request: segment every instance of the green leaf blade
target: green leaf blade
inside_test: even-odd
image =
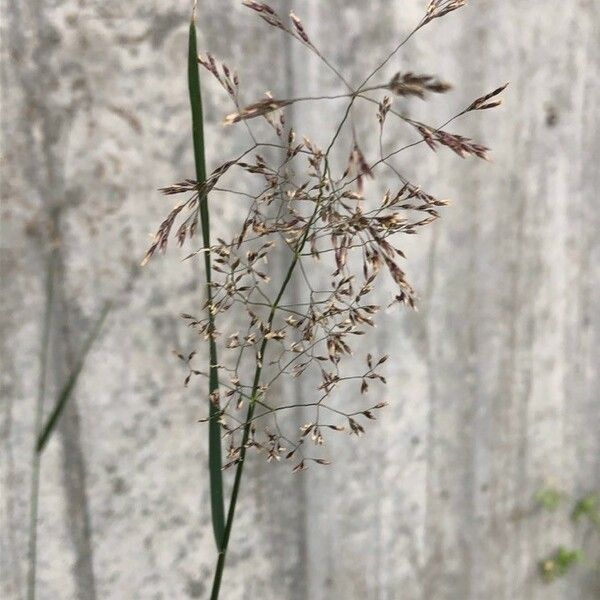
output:
[[[220,408],[209,400],[209,468],[212,523],[217,549],[220,550],[223,541],[225,528],[222,468],[221,433],[219,424]],[[194,14],[190,23],[188,65],[188,82],[192,119],[193,141],[197,181],[201,184],[206,181],[205,150],[203,124],[203,115],[200,82],[197,58],[197,44]],[[218,392],[217,352],[215,340],[209,336],[209,395]],[[206,195],[199,199],[199,212],[204,248],[210,248],[210,229],[208,200]],[[211,257],[209,252],[203,252],[207,287],[207,298],[210,305],[212,299],[211,276]],[[214,319],[209,310],[209,330],[214,331]]]
[[[111,304],[107,303],[104,307],[96,323],[85,342],[80,355],[79,359],[71,372],[67,381],[61,390],[54,407],[41,431],[38,436],[36,446],[36,451],[38,455],[42,453],[46,446],[68,402],[77,383],[80,374],[83,368],[88,354],[93,344],[99,335],[105,321],[111,309]]]

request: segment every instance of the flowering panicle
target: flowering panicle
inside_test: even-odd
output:
[[[220,344],[219,390],[208,399],[219,411],[219,423],[229,446],[226,469],[242,462],[247,448],[258,449],[268,461],[293,460],[295,473],[313,464],[329,464],[317,454],[332,433],[343,431],[359,436],[387,403],[380,398],[370,402],[365,399],[373,392],[380,396],[387,356],[375,357],[370,354],[349,362],[366,344],[356,342],[375,325],[380,308],[371,295],[383,277],[395,286],[388,301],[416,307],[416,294],[406,277],[402,240],[435,221],[448,200],[438,199],[405,178],[391,161],[397,153],[419,143],[447,147],[460,156],[488,157],[488,148],[469,139],[438,126],[428,125],[400,113],[394,98],[411,96],[426,99],[429,94],[448,92],[452,87],[437,76],[400,72],[378,84],[366,85],[404,44],[400,44],[358,88],[352,88],[343,76],[320,52],[295,12],[286,20],[266,3],[247,0],[243,4],[273,27],[287,33],[316,55],[340,80],[346,91],[336,96],[277,98],[270,96],[243,106],[239,101],[239,78],[236,72],[207,53],[197,60],[214,76],[232,100],[236,110],[225,117],[226,125],[245,121],[253,143],[241,155],[217,166],[202,185],[189,178],[161,190],[166,195],[188,194],[188,199],[175,206],[160,226],[144,261],[165,248],[172,233],[181,245],[197,230],[199,203],[221,194],[229,194],[229,203],[236,203],[239,222],[229,237],[190,254],[188,258],[208,252],[212,255],[212,292],[200,315],[182,315],[189,327]],[[346,101],[325,148],[285,124],[285,108],[299,102],[319,102],[341,99]],[[312,420],[297,431],[285,431],[278,417],[281,411],[299,406],[272,392],[280,379],[306,377],[316,385],[305,388],[301,403]],[[379,123],[379,148],[371,147],[358,137],[351,117],[355,103],[373,106],[373,124]],[[382,153],[387,121],[394,118],[420,136],[416,142]],[[463,6],[465,0],[431,0],[416,29]],[[454,117],[499,106],[503,86],[479,98]],[[250,128],[256,119],[264,119],[271,125],[274,139],[259,142]],[[375,194],[369,182],[391,172],[396,178],[383,194]],[[179,356],[188,370],[186,380],[207,374],[194,366],[194,353]],[[284,273],[278,277],[271,267],[273,255],[289,258]],[[335,152],[350,157],[342,172],[336,172],[330,159]],[[293,277],[301,297],[289,299],[287,286]],[[316,281],[318,271],[328,276],[328,286]],[[339,134],[345,127],[351,133],[351,141]]]

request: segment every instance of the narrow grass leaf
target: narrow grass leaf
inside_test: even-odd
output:
[[[225,529],[222,468],[221,434],[219,421],[220,413],[218,406],[210,401],[209,408],[209,467],[212,523],[217,549],[221,549]],[[192,118],[194,152],[197,182],[202,183],[206,180],[205,153],[203,125],[203,114],[199,74],[195,18],[195,9],[190,24],[188,66],[188,81]],[[209,396],[218,391],[217,352],[215,340],[209,336]],[[206,195],[199,200],[199,210],[204,248],[210,248],[210,229],[208,200]],[[211,252],[205,251],[204,258],[207,297],[208,303],[212,304],[211,269]],[[209,330],[214,331],[214,319],[209,310]]]
[[[84,365],[88,354],[95,341],[99,335],[106,318],[110,312],[111,304],[107,303],[104,307],[99,318],[85,342],[77,362],[69,376],[68,380],[61,390],[55,405],[43,428],[37,439],[36,450],[38,454],[42,453],[60,418],[74,389]]]

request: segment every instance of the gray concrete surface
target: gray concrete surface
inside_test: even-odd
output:
[[[503,109],[469,116],[452,127],[493,147],[492,165],[419,148],[399,159],[398,166],[432,193],[455,200],[442,219],[407,245],[408,272],[421,297],[419,312],[389,311],[368,343],[395,358],[387,363],[389,408],[361,440],[339,437],[331,444],[335,465],[292,476],[286,465],[268,465],[254,455],[248,466],[224,584],[223,599],[590,600],[600,597],[599,535],[584,535],[564,514],[540,511],[532,497],[549,484],[574,497],[600,488],[600,285],[599,126],[600,4],[594,0],[473,0],[468,7],[422,30],[389,69],[437,73],[457,85],[454,93],[426,104],[414,99],[402,106],[417,118],[436,122],[500,83],[511,81]],[[200,303],[200,264],[179,261],[177,250],[139,270],[149,237],[170,205],[155,189],[193,174],[185,75],[189,1],[2,0],[1,140],[2,182],[2,262],[0,462],[0,598],[25,598],[30,469],[49,267],[53,283],[45,407],[64,381],[106,298],[117,303],[87,362],[69,410],[43,457],[40,496],[38,592],[39,600],[205,598],[215,557],[208,507],[205,427],[196,421],[202,415],[203,385],[183,388],[181,369],[170,350],[191,350],[197,342],[176,315],[196,310]],[[229,0],[202,1],[200,46],[238,67],[249,102],[268,89],[278,94],[339,90],[339,85],[304,51]],[[274,1],[283,12],[293,6],[325,55],[357,82],[419,18],[424,0]],[[240,147],[240,137],[218,125],[227,107],[223,93],[204,75],[209,163],[214,167]],[[586,559],[563,580],[545,586],[538,577],[537,562],[560,545],[572,546],[585,544]],[[330,113],[303,106],[292,117],[316,138],[331,125]],[[223,228],[235,217],[235,206],[213,205],[214,221]],[[365,112],[358,131],[374,144],[373,114]]]

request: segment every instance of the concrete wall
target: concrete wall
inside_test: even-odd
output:
[[[292,476],[287,465],[268,465],[255,455],[248,463],[222,598],[492,600],[592,599],[600,596],[598,535],[586,535],[568,519],[568,505],[554,514],[535,507],[534,493],[549,484],[574,497],[600,488],[600,209],[598,205],[600,8],[596,0],[473,0],[468,7],[420,31],[389,69],[436,73],[457,84],[453,94],[429,103],[405,102],[402,109],[435,123],[501,82],[512,81],[502,110],[469,116],[453,128],[493,147],[492,165],[418,147],[397,162],[409,177],[437,195],[456,199],[440,220],[407,246],[409,274],[421,297],[419,313],[398,309],[385,314],[376,335],[368,339],[375,353],[391,353],[387,366],[389,407],[361,440],[339,436],[331,446],[336,465]],[[204,383],[184,389],[182,369],[170,350],[191,350],[198,342],[176,315],[199,310],[201,264],[179,261],[177,250],[139,270],[149,237],[170,205],[155,189],[193,174],[185,73],[189,1],[129,0],[2,0],[2,300],[0,450],[0,597],[24,599],[32,439],[41,378],[46,409],[75,362],[105,299],[115,299],[116,305],[90,355],[69,408],[42,459],[38,555],[38,599],[205,598],[214,561],[206,472],[206,428],[196,421],[203,413]],[[230,0],[201,1],[200,45],[239,69],[249,102],[269,88],[279,95],[340,89],[335,80],[311,57]],[[322,50],[352,81],[358,81],[419,20],[424,0],[299,0],[292,5]],[[228,109],[223,93],[204,76],[210,167],[239,150],[240,139],[217,124]],[[536,563],[558,547],[583,544],[587,558],[565,579],[548,586],[540,582]],[[331,125],[330,112],[303,107],[292,116],[317,137]],[[215,205],[213,220],[222,228],[235,216],[235,206]],[[40,357],[46,322],[50,322],[47,375],[42,379]],[[359,122],[359,132],[374,144],[373,127]],[[282,0],[272,3],[286,12],[292,4]]]

